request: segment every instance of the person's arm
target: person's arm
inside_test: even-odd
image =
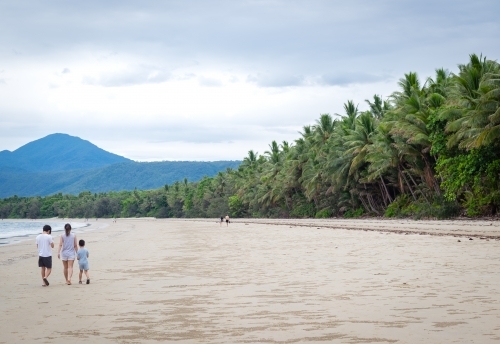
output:
[[[51,238],[51,245],[50,243],[52,249],[53,247],[54,249],[54,242],[52,238],[52,235]]]
[[[77,260],[80,260],[79,255],[77,250],[76,256]]]
[[[60,260],[60,255],[63,244],[62,237],[61,235],[60,240],[58,251],[58,257]]]
[[[87,249],[87,255],[86,253],[88,259],[89,255],[89,251]]]
[[[77,238],[75,234],[74,239],[74,247],[75,253],[78,251]]]

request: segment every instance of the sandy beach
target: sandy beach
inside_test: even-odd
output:
[[[42,287],[34,240],[0,247],[0,296],[0,343],[78,343],[82,342],[111,343],[482,343],[500,343],[500,221],[328,220],[301,220],[237,219],[227,227],[211,219],[118,219],[117,223],[90,220],[93,229],[76,235],[86,240],[90,256],[91,285],[78,285],[77,271],[73,276],[73,285],[65,286],[61,263],[54,248],[54,265],[49,287]]]

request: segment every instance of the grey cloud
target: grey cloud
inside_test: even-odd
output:
[[[222,82],[220,80],[212,78],[204,77],[199,77],[198,79],[199,83],[201,86],[210,87],[218,87],[222,86]]]
[[[384,81],[388,80],[393,78],[389,74],[385,74],[379,75],[367,73],[359,72],[343,72],[339,73],[326,74],[321,76],[316,80],[317,83],[325,85],[340,86],[345,86],[353,84],[357,84],[370,83]]]
[[[249,75],[274,71],[259,79],[257,85],[268,87],[305,85],[298,75],[307,79],[330,70],[334,75],[350,69],[369,74],[382,68],[398,74],[417,68],[426,72],[442,66],[453,66],[463,61],[470,52],[482,52],[495,59],[500,53],[500,47],[495,43],[500,26],[496,16],[500,7],[498,0],[455,0],[452,5],[447,0],[424,0],[416,2],[396,0],[366,1],[361,0],[341,1],[226,1],[152,1],[139,5],[132,1],[88,1],[84,4],[69,2],[5,1],[0,2],[0,30],[10,34],[0,36],[0,46],[23,52],[24,57],[80,50],[112,51],[140,56],[144,61],[161,61],[167,59],[180,67],[198,60],[203,66],[235,66]],[[104,84],[130,84],[135,79],[145,83],[144,77],[131,76],[125,77],[111,76],[102,80]],[[345,77],[338,77],[337,83],[346,83]]]
[[[196,77],[197,76],[193,73],[183,73],[185,74],[175,76],[175,79],[178,80],[188,80]]]
[[[304,84],[304,76],[287,75],[271,74],[266,75],[250,75],[246,78],[248,82],[253,82],[262,87],[280,87],[299,86]]]
[[[275,127],[256,125],[246,125],[243,131],[240,124],[234,123],[222,123],[218,126],[212,125],[189,123],[182,125],[173,125],[149,128],[143,132],[147,132],[147,140],[157,143],[162,142],[166,143],[171,142],[180,142],[204,144],[207,143],[223,143],[250,140],[256,140],[276,136],[277,134],[281,136],[288,133],[293,137],[297,136],[295,130],[279,127]]]
[[[366,0],[260,1],[194,0],[187,2],[182,0],[137,2],[130,0],[90,0],[82,2],[66,1],[6,0],[0,2],[0,32],[9,32],[0,36],[0,65],[8,70],[22,62],[31,65],[53,62],[55,66],[74,66],[80,57],[87,63],[109,61],[125,56],[138,63],[122,70],[84,78],[84,83],[112,87],[163,82],[170,78],[193,79],[208,85],[210,81],[200,77],[206,71],[250,76],[245,81],[267,88],[364,84],[398,78],[410,70],[419,72],[421,77],[439,67],[453,68],[458,63],[465,63],[470,52],[482,53],[490,58],[500,59],[500,46],[498,42],[500,1],[496,0],[424,0],[418,1],[388,0],[372,1]],[[305,99],[296,104],[304,104],[286,117],[246,115],[237,122],[219,123],[211,127],[192,122],[185,125],[155,127],[87,128],[87,134],[96,136],[120,135],[124,146],[128,136],[156,140],[196,142],[225,142],[253,138],[266,141],[288,136],[288,129],[278,130],[280,123],[295,124],[304,123],[300,113],[312,112],[311,122],[328,109],[318,108]],[[1,108],[3,117],[17,123],[37,123],[37,128],[46,121],[42,111],[31,111],[22,118]],[[78,133],[81,127],[46,128],[45,134],[58,131]],[[16,75],[2,75],[1,88],[10,87],[10,80],[15,80]],[[0,142],[11,140],[13,135],[25,135],[33,131],[12,131],[10,137],[0,135]],[[340,112],[341,105],[332,102],[331,113]],[[2,125],[0,133],[6,133],[7,127]],[[289,136],[297,137],[295,128]]]
[[[66,74],[71,72],[70,71],[68,68],[64,68],[62,72],[62,74]]]
[[[167,81],[170,77],[170,74],[161,69],[149,66],[140,65],[142,66],[131,66],[124,70],[117,72],[110,72],[104,73],[97,78],[90,77],[86,77],[81,81],[86,84],[97,85],[107,87],[115,87],[128,86],[151,83],[159,83]]]

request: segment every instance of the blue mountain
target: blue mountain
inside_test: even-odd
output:
[[[14,196],[43,196],[61,192],[72,194],[77,194],[83,191],[102,192],[141,189],[153,189],[182,180],[186,178],[190,181],[196,181],[206,176],[212,176],[229,168],[237,168],[241,161],[214,161],[210,162],[182,161],[136,162],[104,150],[85,140],[65,134],[53,134],[29,143],[12,152],[8,151],[0,151],[0,198]]]
[[[0,168],[7,168],[13,171],[40,172],[47,172],[64,171],[84,169],[92,169],[106,166],[117,163],[128,162],[132,160],[106,151],[83,139],[65,134],[56,133],[31,142],[11,152],[6,150],[0,152]]]

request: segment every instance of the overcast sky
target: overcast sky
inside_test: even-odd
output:
[[[395,90],[397,80],[410,71],[417,71],[423,81],[441,66],[455,72],[457,64],[467,62],[469,53],[481,53],[494,60],[500,59],[499,19],[500,0],[408,1],[401,0],[299,1],[233,1],[0,1],[0,149],[13,150],[28,142],[56,132],[65,133],[86,139],[107,150],[140,161],[165,160],[241,160],[251,148],[263,154],[271,140],[295,140],[302,125],[314,123],[321,113],[342,114],[344,103],[351,98],[362,109],[367,109],[364,100],[378,93],[386,97]]]

